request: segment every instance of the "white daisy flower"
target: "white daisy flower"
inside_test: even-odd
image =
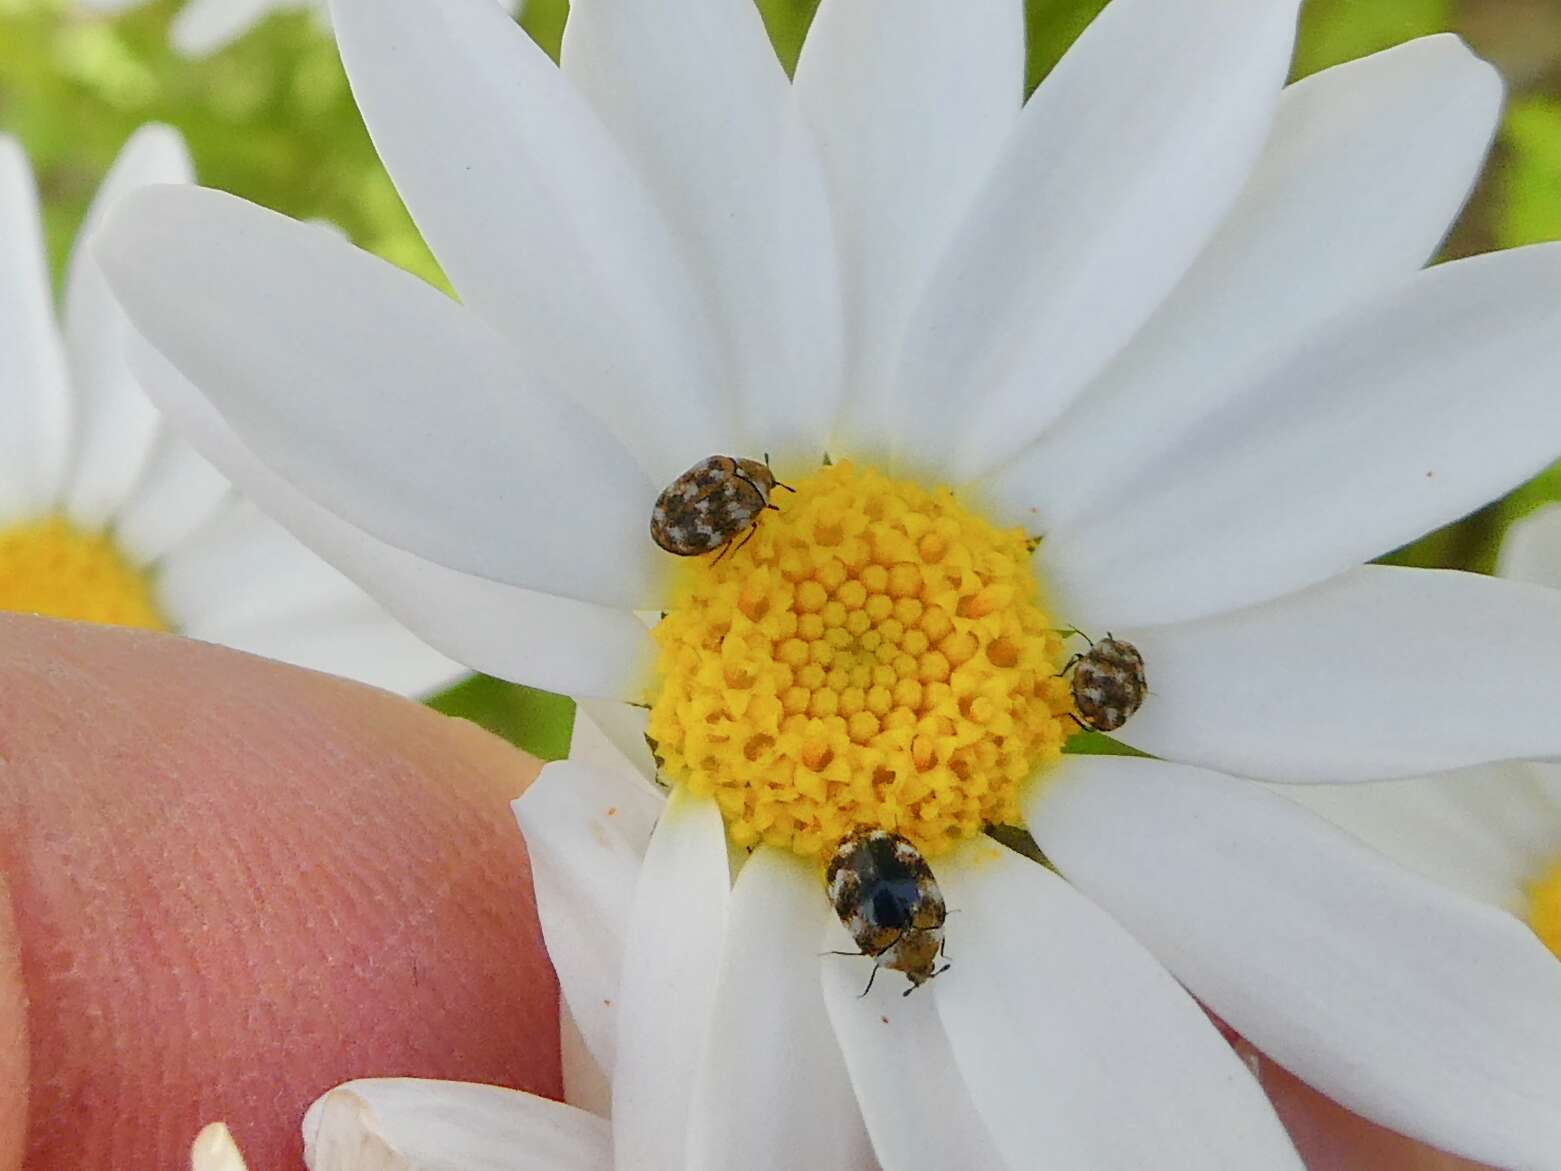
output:
[[[100,254],[144,341],[133,358],[214,462],[445,652],[482,670],[562,692],[649,705],[605,713],[627,748],[648,732],[673,793],[643,856],[597,833],[625,808],[628,780],[578,762],[552,767],[526,801],[540,888],[553,866],[587,868],[581,914],[551,921],[550,942],[576,1017],[612,1083],[615,1166],[781,1166],[943,1166],[950,1151],[993,1165],[1294,1166],[1295,1155],[1253,1083],[1183,987],[1274,1058],[1358,1112],[1444,1148],[1513,1167],[1561,1167],[1561,974],[1530,931],[1419,884],[1293,803],[1240,779],[1351,782],[1561,752],[1549,698],[1561,676],[1561,598],[1519,584],[1360,563],[1472,509],[1543,467],[1561,448],[1561,250],[1540,247],[1421,270],[1468,194],[1499,116],[1500,81],[1453,37],[1427,38],[1286,87],[1296,0],[1114,0],[1023,107],[1021,5],[825,0],[790,85],[750,4],[696,0],[668,9],[603,0],[574,5],[559,69],[485,0],[335,0],[338,43],[370,133],[462,303],[337,241],[218,192],[168,189],[134,196],[106,229]],[[824,865],[843,837],[869,827],[895,834],[925,855],[948,906],[948,972],[904,1002],[886,978],[859,1000],[871,962],[817,954],[848,945],[824,894]],[[1075,628],[1141,651],[1150,694],[1092,692],[1063,670]],[[663,488],[714,454],[722,511],[656,520],[663,547],[733,536],[713,556],[672,558],[645,531]],[[1074,721],[1117,725],[1121,740],[1162,760],[1061,757]],[[978,836],[992,822],[1024,822],[1057,872]],[[610,904],[626,924],[620,980],[590,908]],[[893,946],[876,957],[925,980],[934,960]]]
[[[177,632],[413,694],[437,690],[467,671],[417,640],[352,583],[235,492],[218,472],[167,429],[124,362],[123,343],[129,328],[87,249],[78,246],[71,259],[57,326],[34,182],[25,154],[14,140],[0,135],[0,394],[6,422],[0,430],[0,609]],[[130,138],[99,192],[81,235],[85,239],[115,199],[146,183],[189,183],[191,166],[180,138],[167,127],[146,126]]]
[[[175,50],[188,57],[205,57],[220,51],[239,39],[274,12],[309,10],[329,26],[329,9],[325,0],[187,0],[169,26],[169,39]],[[148,0],[76,0],[77,6],[84,11],[112,16],[143,5]],[[496,0],[513,16],[519,16],[526,0]]]

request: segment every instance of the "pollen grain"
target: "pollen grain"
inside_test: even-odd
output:
[[[999,529],[961,504],[948,488],[929,489],[842,461],[798,482],[740,551],[681,566],[675,600],[654,632],[660,650],[648,730],[666,779],[717,799],[734,844],[772,844],[821,861],[854,829],[877,827],[900,833],[931,858],[991,824],[1017,821],[1021,785],[1058,755],[1070,730],[1071,692],[1057,671],[1062,645],[1043,609],[1024,531]]]

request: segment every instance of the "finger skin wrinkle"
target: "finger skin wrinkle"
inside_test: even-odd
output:
[[[507,806],[535,776],[537,763],[475,727],[368,687],[187,640],[0,614],[0,876],[9,881],[17,947],[9,948],[0,916],[0,1045],[20,1028],[31,1034],[31,1077],[0,1054],[0,1167],[181,1166],[202,1124],[226,1119],[252,1167],[302,1167],[298,1123],[308,1102],[335,1084],[357,1076],[403,1074],[488,1082],[557,1097],[561,1094],[556,985],[536,919],[525,848]],[[30,1096],[30,1126],[23,1149],[7,1148],[9,1087],[20,1080]],[[7,960],[19,967],[26,1014],[7,1002]]]

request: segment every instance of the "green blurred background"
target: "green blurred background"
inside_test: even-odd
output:
[[[238,42],[207,60],[188,61],[167,48],[167,27],[179,0],[160,0],[110,20],[76,12],[63,0],[0,0],[0,129],[18,136],[31,154],[43,193],[51,256],[58,271],[97,182],[131,131],[145,121],[164,121],[184,132],[203,182],[302,218],[324,218],[346,229],[355,242],[438,284],[445,283],[380,166],[359,120],[329,35],[307,10],[274,15]],[[1486,176],[1444,251],[1448,258],[1561,237],[1561,0],[1307,0],[1295,68],[1296,77],[1427,33],[1454,30],[1500,69],[1510,86],[1508,112]],[[439,709],[475,720],[547,760],[568,750],[574,706],[564,698],[479,677],[432,701]],[[1540,503],[1561,497],[1560,464],[1509,497],[1384,559],[1400,563],[1490,571],[1504,526]],[[1025,0],[1029,22],[1029,83],[1033,88],[1103,5],[1105,0]],[[817,0],[757,0],[783,63],[792,68]],[[556,58],[568,0],[529,0],[519,20],[531,35]],[[952,15],[963,0],[947,0]]]

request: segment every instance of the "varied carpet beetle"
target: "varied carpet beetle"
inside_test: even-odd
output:
[[[1135,646],[1107,635],[1107,639],[1091,644],[1090,650],[1076,657],[1069,664],[1073,669],[1071,685],[1073,699],[1082,723],[1094,731],[1106,733],[1119,729],[1142,705],[1147,689],[1144,659]]]
[[[857,953],[833,953],[868,956],[876,962],[863,995],[869,991],[880,967],[902,972],[910,982],[905,995],[948,968],[936,966],[944,947],[945,902],[927,861],[906,838],[882,829],[863,829],[850,834],[838,847],[825,870],[828,895],[841,921],[861,950]]]
[[[763,510],[775,508],[769,497],[775,487],[788,488],[776,480],[767,462],[720,455],[708,457],[687,470],[662,492],[654,506],[650,526],[651,537],[660,548],[679,556],[697,556],[724,547],[756,524]]]

